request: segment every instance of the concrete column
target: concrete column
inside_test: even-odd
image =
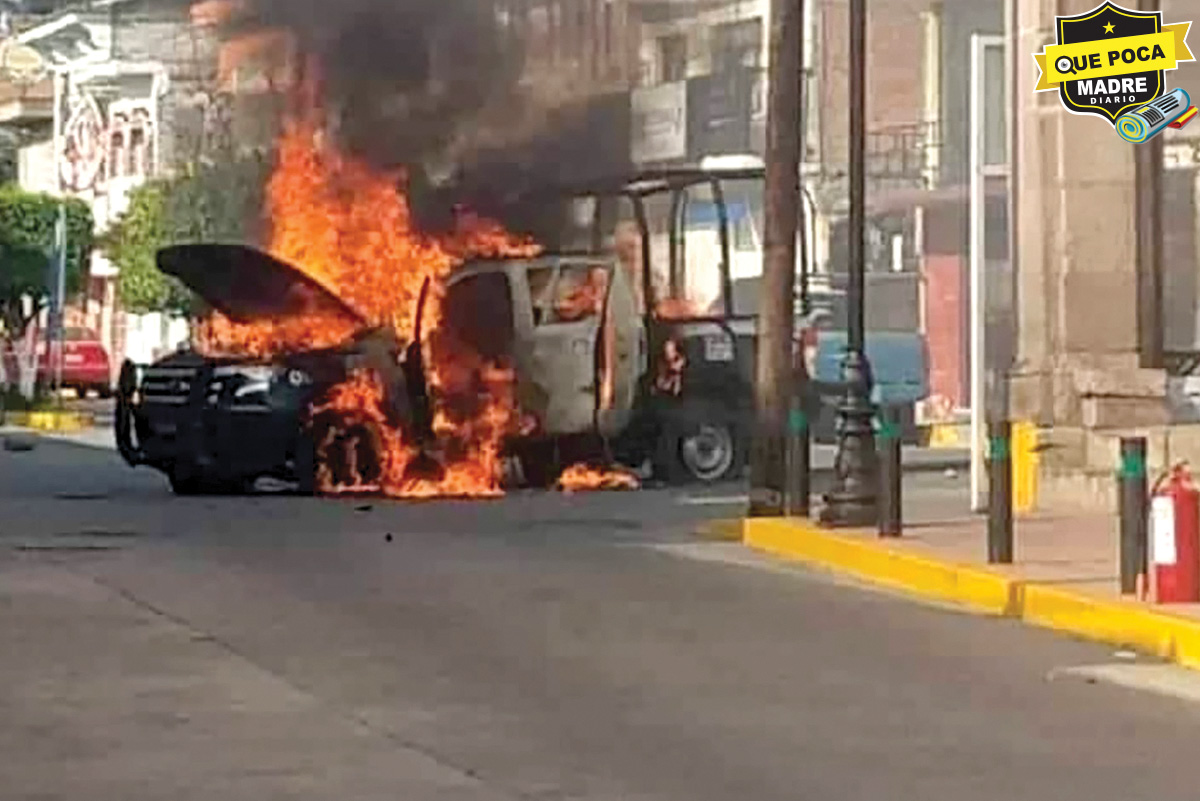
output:
[[[1193,342],[1195,346],[1200,347],[1200,273],[1200,250],[1200,169],[1194,169],[1193,174],[1193,242],[1194,254],[1193,271],[1194,291],[1196,295],[1193,300],[1194,317]]]
[[[1139,370],[1137,358],[1133,148],[1117,136],[1109,123],[1099,118],[1067,113],[1055,92],[1033,93],[1039,71],[1031,55],[1054,41],[1054,15],[1080,13],[1094,7],[1094,0],[1018,0],[1017,95],[1020,106],[1016,120],[1021,192],[1017,208],[1020,270],[1016,292],[1020,310],[1016,364],[1009,379],[1014,418],[1039,423],[1049,449],[1043,453],[1039,504],[1045,506],[1111,504],[1111,455],[1107,438],[1132,429],[1160,426],[1166,422],[1165,377],[1161,371]]]

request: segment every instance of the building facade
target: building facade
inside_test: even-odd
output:
[[[33,85],[0,87],[0,124],[18,137],[16,178],[23,188],[82,199],[90,205],[100,235],[125,211],[131,189],[165,172],[188,151],[187,116],[195,87],[204,81],[204,56],[180,12],[146,2],[117,2],[95,11],[86,3],[68,4],[54,13],[7,19],[9,41],[39,55],[44,73]],[[132,319],[119,308],[116,269],[100,251],[95,251],[83,291],[68,310],[74,322],[96,330],[112,357],[115,371],[123,357],[148,358],[186,335],[178,321]]]

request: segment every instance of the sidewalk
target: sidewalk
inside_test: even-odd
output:
[[[0,426],[0,438],[10,434],[19,434],[31,435],[37,439],[65,442],[77,445],[106,450],[116,450],[115,434],[113,428],[101,426],[81,429],[76,431],[42,431],[22,426],[10,425]]]
[[[880,540],[874,531],[831,531],[803,519],[750,519],[741,522],[742,541],[749,547],[915,597],[955,605],[977,613],[1017,618],[1027,623],[1152,654],[1200,670],[1200,604],[1155,605],[1120,596],[1117,518],[1106,516],[1032,516],[1016,520],[1014,563],[1006,567],[986,564],[986,518],[965,515],[960,518],[908,526],[900,539]]]

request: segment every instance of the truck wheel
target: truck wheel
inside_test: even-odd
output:
[[[741,471],[743,459],[743,439],[733,415],[715,405],[697,404],[683,409],[665,425],[660,444],[660,465],[666,469],[667,480],[672,483],[696,482],[710,484],[735,478]]]
[[[555,457],[555,450],[553,443],[540,442],[536,443],[523,443],[514,449],[514,454],[519,462],[525,485],[532,488],[543,489],[550,487],[557,480],[561,467]]]
[[[314,496],[318,494],[318,483],[317,479],[318,463],[315,444],[312,435],[312,431],[300,436],[294,460],[298,494],[306,496]]]

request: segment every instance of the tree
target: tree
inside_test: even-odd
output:
[[[78,291],[93,244],[93,217],[87,204],[75,198],[60,200],[47,194],[27,192],[14,185],[0,186],[0,317],[4,338],[11,342],[23,336],[29,324],[49,302],[48,272],[60,202],[66,206],[67,250],[65,285],[68,296]]]
[[[156,251],[170,243],[170,222],[167,217],[167,197],[171,187],[169,182],[153,181],[135,188],[131,193],[127,209],[103,236],[101,246],[105,254],[118,269],[118,294],[123,308],[135,314],[158,312],[185,314],[190,310],[191,298],[186,289],[175,279],[160,272],[156,265]]]
[[[232,242],[255,243],[260,240],[260,226],[264,205],[264,191],[272,162],[263,153],[253,152],[243,154],[229,154],[224,158],[190,168],[182,175],[171,181],[165,198],[165,209],[170,238],[176,242]]]
[[[123,306],[133,313],[163,312],[185,314],[195,311],[194,299],[181,283],[157,270],[156,253],[163,246],[193,242],[255,242],[258,238],[264,188],[270,163],[264,156],[254,154],[228,158],[199,167],[191,166],[178,176],[149,182],[133,190],[128,208],[103,237],[102,249],[119,271],[118,289]]]

